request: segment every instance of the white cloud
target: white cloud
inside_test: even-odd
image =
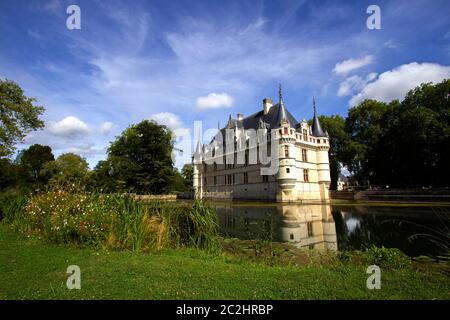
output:
[[[348,105],[352,106],[366,99],[375,99],[380,101],[389,102],[395,99],[402,99],[408,91],[423,83],[431,82],[436,83],[448,78],[450,78],[450,66],[444,66],[433,63],[422,63],[412,62],[414,63],[405,64],[383,73],[374,81],[364,86],[361,90],[361,92],[351,98]]]
[[[108,134],[117,126],[113,123],[108,121],[101,124],[100,129],[101,134],[107,135]]]
[[[226,93],[222,92],[223,93],[211,93],[206,96],[198,97],[197,100],[196,104],[199,109],[215,109],[225,107],[231,107],[234,101],[233,97]]]
[[[173,130],[181,128],[183,124],[179,117],[175,114],[168,112],[160,112],[149,117],[154,120],[159,124],[164,125],[166,125],[169,129]]]
[[[368,83],[376,78],[377,74],[378,73],[370,73],[365,79],[359,76],[355,75],[347,78],[342,82],[340,84],[337,94],[338,97],[341,97],[350,95],[355,91],[359,91]]]
[[[47,131],[54,135],[58,136],[67,137],[84,136],[89,134],[90,130],[89,126],[78,118],[74,116],[69,116],[57,122],[49,122],[47,126]]]
[[[346,74],[351,71],[355,70],[370,64],[373,63],[374,59],[372,55],[367,55],[363,57],[358,59],[351,58],[336,64],[333,70],[336,74]]]

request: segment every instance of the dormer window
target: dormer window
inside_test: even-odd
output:
[[[287,135],[288,135],[288,129],[286,126],[284,129],[284,134]]]

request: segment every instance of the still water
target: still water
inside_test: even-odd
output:
[[[332,250],[357,249],[372,245],[398,248],[410,256],[417,256],[421,255],[438,256],[446,253],[450,235],[450,207],[396,206],[325,205],[321,204],[307,205],[290,205],[234,203],[216,203],[215,206],[219,217],[221,233],[225,236],[243,239],[271,239],[278,242],[288,242],[298,247],[319,248]]]

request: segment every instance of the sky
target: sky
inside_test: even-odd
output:
[[[312,118],[312,101],[315,96],[318,113],[325,115],[346,115],[349,108],[366,98],[389,102],[394,99],[400,99],[411,89],[424,82],[438,82],[450,77],[450,1],[310,1],[206,0],[172,1],[28,0],[0,0],[0,78],[16,81],[25,91],[25,95],[37,98],[37,104],[45,107],[45,129],[29,133],[18,149],[37,143],[51,146],[56,156],[68,152],[74,152],[86,158],[92,168],[106,157],[107,146],[127,127],[146,119],[152,119],[167,126],[175,132],[177,146],[185,152],[177,154],[175,161],[178,167],[189,161],[199,131],[193,122],[202,121],[202,132],[226,125],[229,114],[250,115],[262,109],[262,100],[269,97],[278,102],[278,85],[282,84],[283,98],[287,109],[299,120]],[[372,11],[367,12],[368,6],[376,4],[380,10],[380,29],[368,28],[367,20],[373,21]],[[73,21],[73,11],[66,11],[72,3],[80,8],[80,29],[68,29],[67,22]]]

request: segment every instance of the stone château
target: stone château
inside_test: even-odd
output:
[[[203,145],[199,139],[193,158],[194,176],[193,183],[194,191],[196,198],[238,200],[260,200],[282,202],[329,202],[329,193],[330,175],[328,151],[329,147],[329,136],[322,128],[316,113],[315,101],[313,98],[313,120],[311,126],[304,120],[298,122],[285,106],[280,86],[279,93],[279,101],[275,105],[270,98],[264,99],[261,110],[247,117],[238,112],[236,120],[230,115],[226,126],[218,129],[217,133],[210,143]]]

